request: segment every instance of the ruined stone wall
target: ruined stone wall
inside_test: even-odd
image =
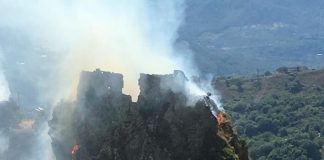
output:
[[[160,94],[164,94],[170,90],[175,93],[184,92],[186,89],[186,84],[188,80],[187,78],[182,71],[176,70],[175,70],[173,74],[160,75],[152,74],[140,74],[139,82],[140,90],[140,95],[145,96],[156,95],[157,93]]]
[[[147,116],[152,116],[158,114],[162,114],[167,111],[167,108],[171,108],[174,112],[176,108],[185,106],[187,100],[185,95],[187,88],[188,79],[187,78],[182,71],[175,70],[173,74],[160,75],[152,74],[141,74],[139,79],[140,93],[137,103],[139,107],[141,114]]]
[[[92,91],[91,95],[92,93],[96,96],[100,96],[112,94],[116,94],[120,95],[122,94],[123,82],[123,75],[118,73],[100,71],[102,70],[98,69],[93,72],[85,71],[81,72],[80,79],[78,87],[78,98],[82,99],[86,96],[87,92]]]

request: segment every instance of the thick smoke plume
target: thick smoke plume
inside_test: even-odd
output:
[[[9,99],[10,92],[8,86],[8,84],[3,73],[0,73],[0,101],[5,101]]]
[[[69,86],[76,87],[80,71],[85,70],[92,70],[99,68],[116,72],[123,73],[125,77],[125,85],[124,92],[131,95],[136,98],[138,91],[137,80],[140,73],[155,73],[159,74],[172,72],[175,69],[181,69],[183,62],[179,61],[175,56],[173,48],[173,43],[177,36],[177,29],[180,24],[184,5],[182,1],[162,0],[151,1],[147,0],[135,0],[131,1],[125,0],[116,1],[110,0],[99,0],[91,1],[87,0],[75,1],[56,0],[42,1],[34,0],[27,2],[15,0],[11,1],[0,1],[0,17],[2,21],[0,26],[3,31],[9,30],[9,35],[13,40],[25,41],[29,46],[23,44],[23,47],[13,44],[5,45],[4,57],[15,55],[17,59],[15,65],[25,66],[23,68],[30,71],[28,77],[33,77],[33,72],[39,71],[33,67],[44,67],[42,74],[50,74],[45,79],[40,77],[37,85],[38,91],[48,97],[42,97],[40,101],[57,100],[68,97],[73,98],[75,89]],[[9,47],[21,47],[21,50],[15,49]],[[7,37],[0,37],[4,39]]]
[[[8,136],[4,135],[0,130],[0,158],[4,158],[2,156],[7,149],[8,149],[9,145],[9,140]]]
[[[138,84],[139,73],[147,73],[162,74],[171,73],[176,69],[184,70],[188,77],[198,73],[190,59],[190,52],[186,53],[184,59],[173,46],[177,37],[177,29],[181,24],[184,14],[185,5],[183,0],[72,0],[32,0],[28,1],[16,0],[0,0],[0,63],[0,99],[8,99],[10,92],[12,97],[18,97],[18,103],[33,107],[40,105],[52,105],[64,99],[72,100],[75,98],[79,75],[82,70],[94,70],[98,68],[105,70],[122,73],[124,77],[124,93],[132,95],[134,102],[139,92]],[[201,87],[190,84],[194,95],[205,95],[205,89],[214,90],[205,86]],[[42,134],[41,146],[45,146],[49,139]],[[36,157],[45,157],[51,154],[45,152],[37,153]]]
[[[3,70],[3,66],[1,65],[3,60],[1,46],[0,47],[0,101],[4,101],[8,100],[10,95],[10,91],[8,85],[8,83],[4,74]]]

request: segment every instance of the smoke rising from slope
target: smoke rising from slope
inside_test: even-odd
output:
[[[5,101],[9,99],[10,91],[8,87],[8,83],[4,74],[2,65],[1,65],[0,66],[0,101]],[[1,64],[1,62],[3,61],[3,57],[2,52],[0,47],[0,64]]]
[[[124,92],[136,97],[138,92],[137,80],[140,72],[149,73],[170,73],[174,69],[181,69],[180,61],[176,61],[173,52],[173,43],[176,37],[176,32],[182,18],[183,5],[183,1],[161,0],[152,1],[146,0],[122,1],[102,0],[90,1],[86,0],[76,1],[53,0],[45,1],[40,1],[34,0],[27,3],[22,1],[0,1],[1,19],[3,20],[0,25],[2,29],[17,31],[17,34],[26,36],[31,46],[31,52],[40,52],[37,56],[41,57],[41,61],[37,61],[36,55],[31,59],[30,55],[23,55],[23,53],[15,53],[23,60],[18,64],[26,66],[38,64],[39,67],[46,67],[48,72],[52,78],[46,79],[48,84],[40,84],[41,92],[46,92],[46,97],[41,97],[48,100],[54,97],[54,100],[59,100],[66,97],[73,96],[79,75],[81,70],[93,70],[97,68],[123,73],[125,83]],[[46,85],[54,87],[44,87]],[[39,48],[37,51],[33,48]],[[34,75],[30,73],[31,78]],[[71,89],[69,86],[75,86]]]
[[[9,92],[8,84],[3,73],[0,73],[0,101],[5,101],[9,99],[10,91]],[[0,69],[1,71],[1,67]]]
[[[0,131],[0,158],[1,158],[5,151],[8,149],[9,145],[9,138],[5,135],[3,134],[1,130]]]
[[[93,1],[87,0],[74,1],[62,0],[49,0],[45,1],[33,0],[27,2],[19,0],[0,0],[0,43],[5,61],[1,64],[5,70],[4,74],[8,80],[11,93],[19,97],[19,103],[31,106],[43,104],[54,104],[62,99],[73,99],[79,79],[79,73],[83,70],[92,70],[99,68],[106,70],[123,73],[125,82],[124,93],[132,95],[134,99],[138,93],[137,80],[140,72],[151,73],[168,73],[180,68],[181,64],[175,62],[176,57],[172,58],[173,54],[172,46],[176,36],[176,31],[182,19],[183,4],[181,0],[158,0],[154,1],[146,0],[122,0],[118,1],[108,0],[97,0]],[[51,146],[46,127],[41,133],[34,146],[41,146],[42,150],[34,151],[31,159],[52,159]],[[4,78],[0,75],[1,82],[5,82]],[[9,92],[4,92],[5,96],[9,96]]]
[[[177,54],[173,46],[177,36],[177,30],[183,18],[184,4],[183,0],[91,0],[32,0],[27,2],[19,0],[0,0],[0,45],[3,49],[4,61],[2,65],[5,71],[3,79],[0,73],[0,82],[8,80],[11,93],[19,95],[23,104],[34,105],[47,104],[52,105],[63,99],[75,99],[79,76],[82,70],[94,70],[98,68],[104,70],[122,73],[124,77],[124,93],[132,95],[134,101],[139,93],[138,83],[139,73],[148,73],[161,74],[172,73],[174,69],[184,70],[188,77],[197,73],[190,60],[190,52],[184,58]],[[50,148],[49,139],[45,131],[40,140],[42,148]],[[45,151],[36,154],[34,158],[47,157],[51,154]],[[194,86],[194,93],[200,95],[205,95],[204,91]],[[9,90],[5,89],[4,95],[9,96]]]

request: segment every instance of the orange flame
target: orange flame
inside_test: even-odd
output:
[[[24,119],[20,121],[18,125],[20,127],[12,129],[14,132],[14,133],[18,134],[27,133],[32,133],[34,131],[35,127],[35,120],[31,119]]]
[[[225,114],[224,112],[220,112],[218,114],[217,112],[216,118],[219,126],[220,125],[222,124],[225,123],[226,119]]]
[[[81,146],[78,144],[77,144],[73,146],[71,153],[73,155],[75,155],[80,148]]]

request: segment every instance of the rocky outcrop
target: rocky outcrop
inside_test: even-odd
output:
[[[71,159],[86,160],[179,160],[240,159],[248,159],[247,152],[242,145],[233,131],[229,122],[223,126],[219,125],[216,119],[211,113],[209,107],[202,102],[198,102],[193,106],[186,106],[188,98],[185,94],[186,88],[186,84],[188,80],[182,71],[176,71],[172,74],[166,75],[155,75],[141,74],[139,81],[140,90],[140,94],[136,103],[131,102],[131,97],[127,95],[122,94],[122,75],[98,70],[94,72],[82,72],[78,94],[78,101],[71,104],[62,104],[54,110],[53,118],[50,122],[51,129],[50,133],[52,138],[56,157],[59,160]],[[71,153],[74,145],[75,152]]]
[[[52,139],[52,147],[57,159],[60,160],[60,159],[64,160],[71,157],[71,148],[77,144],[81,144],[81,149],[82,157],[91,157],[91,155],[97,155],[105,143],[105,139],[110,136],[112,131],[126,119],[126,114],[131,108],[132,103],[130,96],[122,94],[123,82],[123,77],[121,74],[101,71],[98,69],[93,72],[82,72],[80,76],[80,80],[78,88],[78,94],[77,101],[72,103],[64,102],[55,107],[52,120],[49,121],[50,130],[49,133]]]

